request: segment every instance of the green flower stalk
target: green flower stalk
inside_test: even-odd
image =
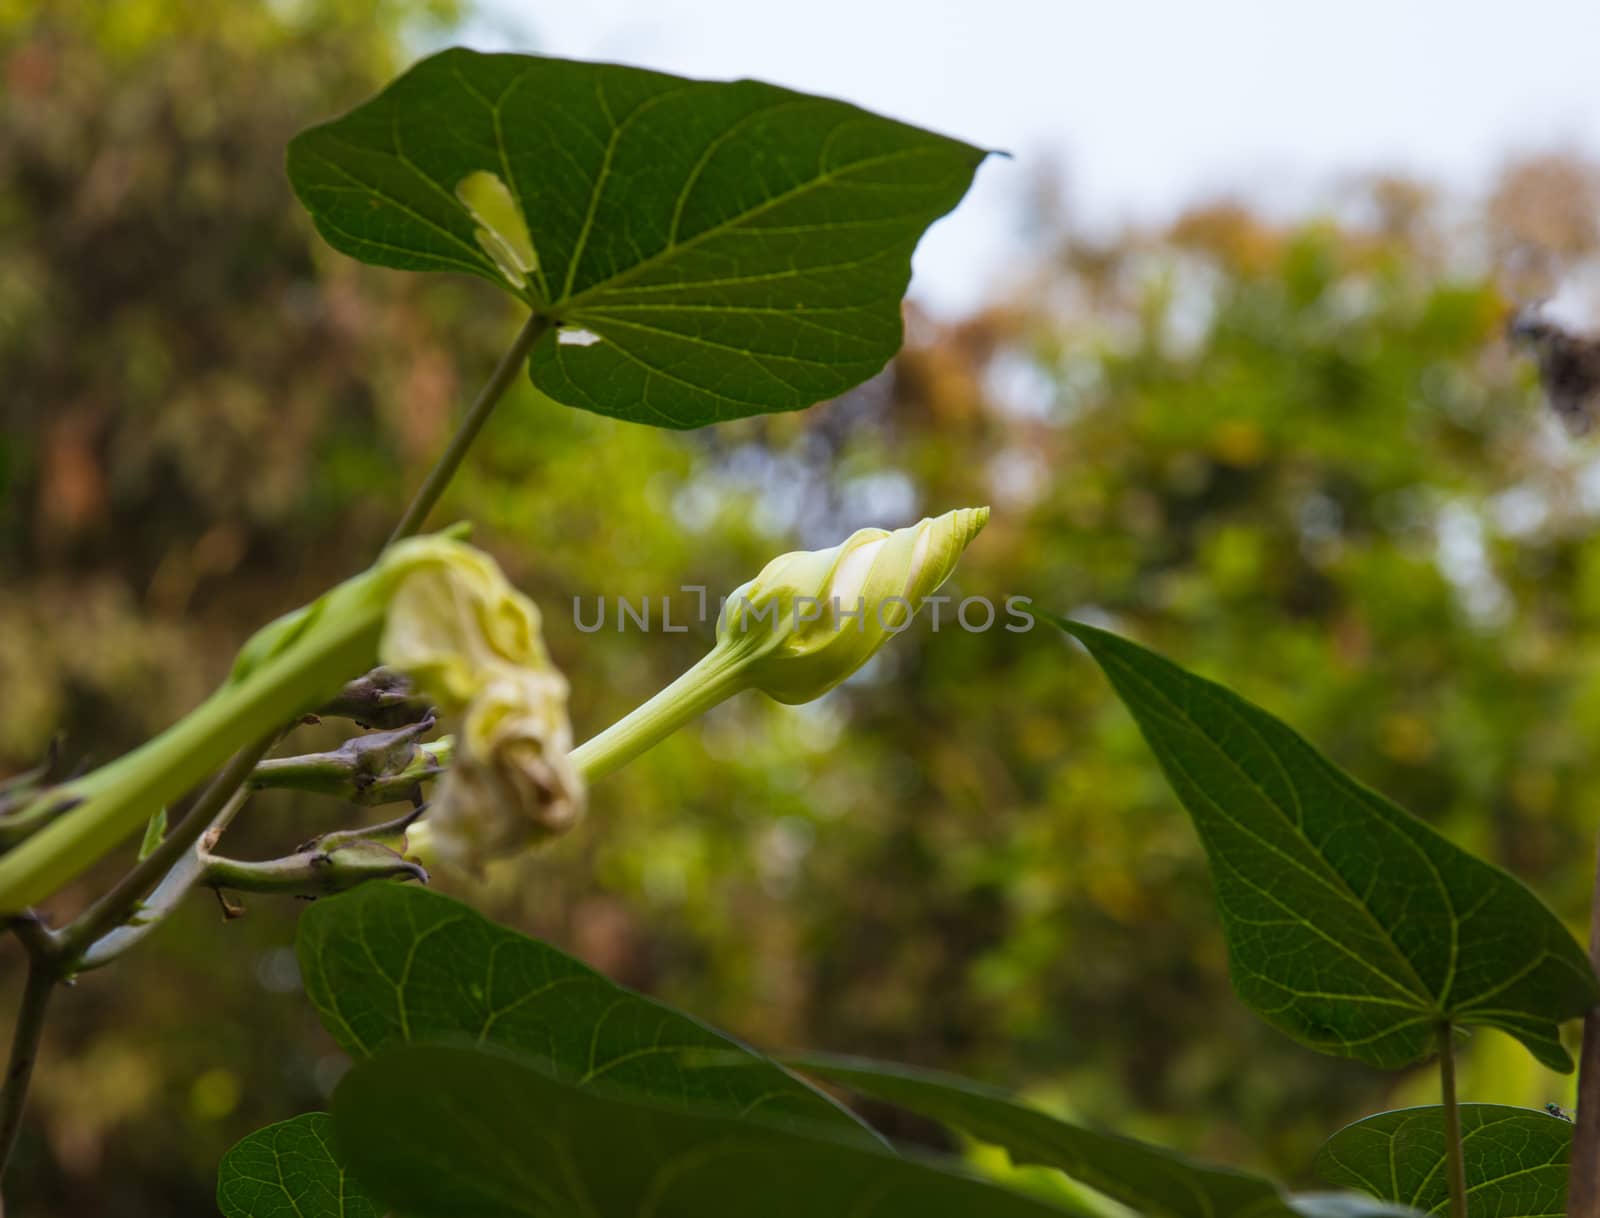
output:
[[[727,598],[718,620],[716,645],[702,660],[634,712],[575,750],[570,759],[590,782],[622,765],[689,721],[742,690],[755,688],[783,703],[798,704],[814,700],[850,676],[895,635],[908,628],[920,604],[949,578],[963,552],[988,520],[988,507],[959,509],[899,530],[862,529],[832,549],[779,555]]]
[[[331,590],[316,602],[263,628],[244,647],[228,681],[194,711],[158,737],[107,766],[47,791],[52,808],[69,808],[0,858],[0,916],[15,915],[52,894],[137,832],[157,810],[174,803],[239,750],[266,737],[338,692],[348,680],[368,670],[379,657],[410,675],[443,704],[458,704],[477,692],[487,665],[549,667],[537,634],[537,610],[508,584],[491,559],[459,541],[435,534],[391,546],[370,569]],[[443,623],[432,635],[422,627],[431,615]],[[553,747],[565,748],[558,732]]]

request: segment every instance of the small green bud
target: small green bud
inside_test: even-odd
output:
[[[955,510],[899,530],[861,529],[832,549],[784,554],[768,563],[758,576],[732,592],[718,621],[718,645],[747,658],[745,674],[749,685],[788,705],[812,701],[850,676],[888,640],[908,627],[922,601],[947,581],[963,551],[988,520],[988,507]]]
[[[162,844],[168,830],[168,809],[162,808],[155,812],[148,823],[137,857],[138,861],[143,862]]]

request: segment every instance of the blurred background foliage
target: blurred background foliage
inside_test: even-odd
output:
[[[1507,307],[1542,290],[1539,267],[1594,273],[1600,198],[1594,166],[1540,154],[1509,165],[1486,199],[1444,198],[1396,176],[1354,182],[1325,214],[1285,222],[1227,201],[1197,207],[1167,227],[1083,233],[1044,174],[1027,217],[1034,260],[1011,271],[990,310],[951,324],[909,310],[907,350],[880,379],[813,411],[687,434],[663,434],[555,407],[522,387],[502,409],[448,505],[546,609],[548,642],[572,681],[579,736],[598,730],[688,666],[711,634],[687,585],[725,593],[776,552],[983,501],[995,516],[958,571],[956,595],[1019,596],[1120,627],[1268,705],[1357,773],[1467,845],[1515,870],[1581,928],[1600,809],[1585,780],[1600,727],[1600,463],[1543,417],[1531,376],[1500,338]],[[366,563],[517,320],[484,284],[369,271],[318,244],[285,186],[281,152],[294,131],[365,96],[461,16],[449,0],[0,3],[0,382],[0,775],[27,767],[59,730],[74,762],[107,760],[203,697],[251,629]],[[1127,718],[1089,663],[1050,634],[956,629],[947,614],[936,633],[926,620],[834,695],[799,710],[742,697],[594,790],[590,820],[568,838],[471,892],[495,914],[760,1045],[865,1053],[965,1071],[1102,1124],[1302,1180],[1319,1138],[1348,1118],[1429,1094],[1429,1077],[1395,1079],[1312,1055],[1258,1024],[1232,1000],[1199,845]],[[237,922],[200,898],[137,955],[85,980],[58,1002],[10,1192],[21,1215],[209,1213],[217,1156],[246,1131],[319,1104],[342,1063],[296,990],[292,903],[257,899]],[[1479,1034],[1466,1061],[1466,1096],[1539,1105],[1570,1092],[1493,1034]],[[228,840],[234,853],[266,857],[350,817],[330,802],[261,798]],[[616,598],[655,605],[655,631],[617,630]],[[10,943],[0,961],[8,1007],[21,975]],[[663,594],[689,633],[659,630]],[[64,917],[93,890],[85,882],[54,903]]]

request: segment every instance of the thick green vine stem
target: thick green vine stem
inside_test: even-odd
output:
[[[281,858],[263,861],[245,861],[216,856],[206,857],[201,883],[219,891],[289,895],[311,898],[338,893],[375,879],[400,879],[426,883],[429,877],[426,869],[379,842],[359,840],[331,850],[316,845]]]
[[[468,410],[445,451],[433,467],[390,535],[389,545],[419,533],[429,513],[441,497],[495,408],[523,366],[536,342],[556,324],[551,319],[536,313],[529,317]]]
[[[1451,1218],[1468,1218],[1463,1144],[1457,1093],[1455,1061],[1454,1032],[1451,1024],[1446,1022],[1439,1025],[1439,1052],[1441,1095],[1446,1141],[1446,1166],[1449,1188]]]

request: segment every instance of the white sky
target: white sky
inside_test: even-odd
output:
[[[1404,170],[1470,190],[1510,151],[1600,147],[1600,0],[1094,0],[495,0],[481,0],[485,13],[461,37],[469,46],[618,61],[699,77],[749,76],[832,96],[1015,155],[1015,161],[990,159],[965,205],[931,232],[918,253],[913,293],[944,312],[976,303],[1016,251],[1016,200],[1040,161],[1064,166],[1072,208],[1094,222],[1163,217],[1197,198],[1229,192],[1276,207],[1310,205],[1353,170]]]

